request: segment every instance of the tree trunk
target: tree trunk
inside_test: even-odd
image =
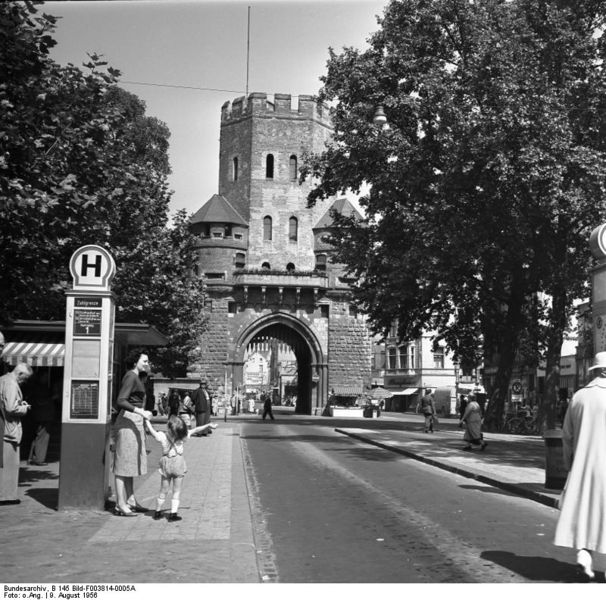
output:
[[[489,399],[486,410],[484,424],[486,429],[490,431],[500,431],[504,419],[505,405],[508,394],[517,346],[517,337],[516,332],[511,331],[500,339],[498,346],[498,355],[497,370],[493,384],[489,391]]]
[[[500,335],[496,337],[495,348],[498,354],[497,371],[493,385],[490,391],[489,400],[484,420],[485,428],[490,431],[501,431],[504,419],[505,404],[509,391],[509,387],[520,336],[524,321],[522,316],[525,304],[522,286],[513,281],[507,311]],[[490,333],[486,333],[485,339],[492,337]],[[491,324],[487,324],[490,329]]]

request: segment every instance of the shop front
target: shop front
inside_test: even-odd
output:
[[[0,369],[2,373],[10,371],[16,364],[23,362],[29,364],[33,370],[33,375],[23,388],[24,398],[32,405],[33,409],[24,420],[24,441],[21,446],[22,460],[30,460],[35,433],[39,423],[41,412],[34,409],[43,403],[46,407],[43,417],[49,425],[50,440],[44,462],[59,462],[65,352],[65,321],[17,320],[13,324],[2,329],[5,340],[5,346],[1,354]],[[153,327],[146,324],[130,323],[117,323],[115,327],[115,338],[113,361],[112,399],[115,399],[122,377],[126,370],[124,363],[129,348],[140,346],[145,347],[166,345],[167,338]]]

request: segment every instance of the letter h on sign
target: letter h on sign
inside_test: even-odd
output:
[[[89,254],[87,253],[82,254],[81,270],[81,274],[83,277],[87,276],[89,268],[94,268],[94,277],[98,278],[101,277],[102,257],[100,254],[96,255],[94,264],[89,264],[88,260]]]

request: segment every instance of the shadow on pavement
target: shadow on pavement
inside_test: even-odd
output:
[[[39,503],[52,510],[58,510],[58,488],[33,488],[26,491],[26,495],[30,497]]]
[[[579,583],[583,581],[576,569],[575,565],[563,562],[556,559],[546,557],[526,556],[521,556],[510,552],[500,551],[486,551],[481,554],[481,558],[488,560],[516,573],[529,580],[534,581],[561,583]]]

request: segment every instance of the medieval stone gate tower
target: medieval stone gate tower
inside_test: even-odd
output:
[[[290,347],[297,360],[297,412],[309,415],[326,405],[330,389],[347,394],[361,393],[370,380],[371,342],[365,319],[351,308],[349,286],[341,268],[330,262],[331,246],[325,242],[331,227],[330,207],[348,215],[355,209],[346,199],[334,200],[308,208],[306,200],[311,182],[298,183],[299,168],[306,152],[321,152],[332,131],[328,110],[309,96],[299,96],[297,107],[293,106],[290,95],[276,94],[271,102],[264,93],[254,93],[223,104],[221,115],[219,192],[203,205],[191,219],[192,230],[198,238],[199,274],[207,279],[209,326],[203,343],[201,365],[191,365],[192,374],[203,371],[217,384],[225,385],[227,395],[243,383],[243,370],[248,348],[257,344],[276,342]]]

